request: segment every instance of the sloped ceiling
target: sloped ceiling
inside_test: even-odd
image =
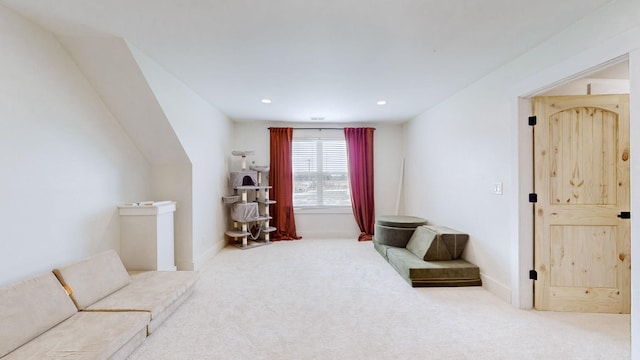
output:
[[[233,120],[311,121],[311,117],[319,117],[328,122],[363,121],[404,121],[415,116],[590,13],[612,0],[454,0],[210,0],[120,0],[98,1],[74,0],[0,0],[4,4],[59,35],[90,37],[119,37],[139,48]],[[260,103],[261,98],[269,98],[273,102],[267,105]],[[388,100],[387,106],[375,105],[378,100]]]
[[[89,38],[83,37],[69,37],[61,36],[60,40],[73,57],[84,74],[90,81],[105,103],[145,157],[151,164],[162,165],[184,163],[189,163],[189,159],[186,153],[147,82],[127,43],[123,39],[100,37]]]

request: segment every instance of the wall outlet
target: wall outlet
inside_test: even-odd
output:
[[[503,193],[503,184],[502,182],[492,183],[492,193],[496,195],[502,195]]]

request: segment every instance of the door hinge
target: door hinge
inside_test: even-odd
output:
[[[529,196],[529,202],[532,203],[537,203],[537,194],[535,193],[530,193]]]
[[[631,216],[630,212],[622,212],[616,216],[622,219],[630,219],[631,217]]]
[[[529,279],[533,280],[537,280],[537,271],[535,270],[530,270],[529,273]]]
[[[531,116],[529,117],[528,118],[528,125],[531,126],[535,126],[537,123],[537,116]]]

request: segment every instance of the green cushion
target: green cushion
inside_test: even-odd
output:
[[[438,233],[426,226],[418,226],[407,244],[406,249],[410,251],[422,260],[431,261],[452,260],[452,257],[448,249],[445,245]]]
[[[438,234],[438,237],[441,241],[442,245],[446,247],[450,255],[450,259],[459,259],[468,241],[469,235],[465,233],[444,226],[426,225],[424,226],[428,228]],[[433,258],[429,259],[425,258],[425,260],[436,260]],[[446,258],[441,260],[447,260]]]
[[[373,241],[376,243],[388,245],[398,247],[405,247],[414,232],[414,228],[400,228],[396,227],[384,226],[379,224],[375,224]]]
[[[391,246],[383,244],[373,241],[374,247],[378,252],[379,254],[383,256],[383,258],[387,259],[387,254],[386,256],[387,249]]]
[[[425,261],[418,258],[410,251],[406,249],[389,247],[387,250],[388,261],[408,283],[414,286],[458,286],[481,285],[480,275],[478,267],[464,260],[434,261]]]
[[[416,227],[427,223],[426,220],[418,217],[408,216],[397,216],[387,215],[385,216],[380,216],[376,218],[373,241],[376,243],[399,247],[405,247]]]
[[[409,216],[385,215],[376,217],[376,224],[383,226],[395,227],[402,228],[414,228],[418,226],[427,224],[427,220],[419,217]]]

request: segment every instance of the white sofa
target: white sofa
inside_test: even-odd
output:
[[[192,294],[199,277],[197,272],[184,271],[172,272],[159,272],[151,271],[128,274],[116,252],[111,250],[56,269],[52,272],[43,274],[0,289],[0,359],[126,359],[144,340],[152,332]]]

